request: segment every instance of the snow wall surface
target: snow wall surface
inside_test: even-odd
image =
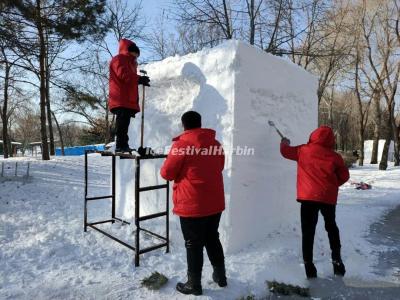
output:
[[[280,138],[275,131],[268,126],[268,120],[273,120],[283,133],[290,138],[293,145],[307,142],[309,134],[317,125],[317,79],[299,67],[285,60],[266,53],[249,45],[235,41],[229,41],[217,47],[181,57],[176,56],[144,66],[151,79],[151,87],[146,90],[145,119],[145,145],[156,149],[171,146],[171,138],[181,133],[180,118],[186,110],[197,110],[203,117],[203,127],[216,129],[217,139],[223,144],[226,154],[224,177],[226,204],[227,208],[221,220],[220,232],[225,249],[229,252],[237,251],[253,242],[266,237],[269,233],[283,229],[290,224],[298,221],[299,210],[295,200],[296,164],[282,158],[279,151]],[[117,160],[117,214],[126,219],[132,219],[134,215],[134,162],[127,160]],[[165,190],[141,193],[141,215],[158,212],[165,207]],[[165,183],[158,173],[163,160],[142,162],[141,186]],[[129,130],[130,146],[137,148],[140,142],[140,113],[132,122]],[[181,239],[178,218],[171,217],[171,240]],[[246,148],[249,155],[241,155]]]

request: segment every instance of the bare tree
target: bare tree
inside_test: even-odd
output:
[[[105,143],[111,142],[111,130],[114,120],[110,115],[108,103],[108,92],[109,76],[108,61],[116,54],[111,52],[111,45],[118,44],[119,40],[123,38],[129,39],[135,41],[145,41],[144,28],[147,22],[143,17],[141,0],[132,7],[128,5],[128,1],[124,0],[112,0],[107,3],[106,8],[106,14],[103,15],[103,23],[108,24],[108,31],[106,36],[99,41],[94,43],[94,47],[89,50],[91,52],[90,63],[79,68],[80,77],[89,78],[90,80],[70,82],[67,86],[67,103],[65,111],[77,114],[83,117],[92,129],[99,134]]]
[[[27,64],[26,69],[31,71],[37,76],[39,83],[40,98],[41,124],[42,159],[50,160],[46,126],[46,108],[51,103],[45,99],[47,92],[46,83],[46,66],[50,65],[45,61],[48,57],[47,46],[50,34],[55,39],[62,39],[72,41],[82,41],[82,36],[101,35],[104,29],[104,25],[99,22],[97,18],[104,13],[105,0],[79,0],[61,1],[49,0],[45,1],[37,0],[23,0],[13,1],[5,0],[6,13],[2,13],[2,19],[12,22],[18,23],[23,25],[22,30],[18,33],[22,36],[18,45],[18,50],[14,53],[20,56],[23,61]]]
[[[147,41],[150,49],[155,55],[155,60],[161,60],[173,55],[176,54],[171,51],[171,42],[174,43],[175,39],[172,33],[168,32],[166,28],[166,22],[169,20],[164,9],[161,13],[156,20],[155,26],[152,29],[149,35],[148,41]]]
[[[246,4],[247,12],[249,20],[249,36],[248,40],[251,45],[255,44],[256,33],[257,29],[257,22],[260,16],[261,12],[261,7],[263,3],[263,0],[245,0]]]
[[[52,110],[51,112],[52,116],[54,120],[55,121],[59,136],[60,140],[61,154],[63,157],[65,154],[65,148],[63,134],[59,123],[54,112]]]
[[[368,60],[372,71],[376,77],[383,96],[386,101],[387,108],[389,115],[387,121],[388,127],[392,129],[388,131],[379,168],[386,171],[387,166],[389,146],[393,137],[395,148],[395,165],[400,165],[399,152],[399,137],[397,131],[396,121],[394,116],[395,106],[395,99],[400,76],[400,62],[396,57],[396,53],[399,49],[400,45],[392,22],[399,19],[399,13],[393,17],[393,2],[381,0],[374,9],[367,10],[367,4],[365,0],[363,2],[364,13],[362,17],[363,33],[367,48]],[[383,75],[377,70],[380,64],[383,70]]]
[[[111,51],[110,44],[114,44],[123,38],[127,38],[133,40],[140,39],[138,40],[143,40],[144,36],[143,32],[146,25],[146,21],[142,14],[142,1],[135,2],[134,7],[128,6],[128,0],[112,0],[107,2],[106,9],[106,13],[101,17],[102,23],[107,24],[108,30],[106,38],[101,39],[99,42],[95,41],[95,43],[99,48],[107,53],[110,58],[116,54]]]
[[[24,92],[18,83],[25,83],[21,70],[18,66],[19,58],[12,54],[10,47],[5,44],[5,41],[0,39],[0,64],[3,68],[4,74],[0,75],[0,78],[2,82],[2,91],[3,96],[0,102],[0,115],[2,122],[2,133],[4,148],[4,158],[7,158],[12,155],[11,150],[11,139],[10,135],[11,119],[14,113],[16,112],[23,101]]]
[[[223,34],[225,39],[232,39],[234,36],[234,30],[233,25],[235,16],[233,14],[235,13],[231,7],[231,1],[227,0],[175,0],[177,13],[176,13],[179,23],[189,25],[200,24],[204,26],[207,25],[211,27],[218,27]]]
[[[82,117],[87,125],[94,128],[102,128],[102,136],[105,143],[109,142],[111,138],[110,133],[110,129],[111,125],[110,120],[108,102],[108,65],[106,61],[100,57],[99,53],[97,53],[91,60],[91,64],[80,68],[80,77],[86,77],[85,81],[81,83],[78,81],[67,83],[63,86],[65,93],[65,97],[62,102],[61,109],[63,112],[76,114]]]
[[[378,88],[374,91],[373,106],[373,119],[374,125],[373,123],[374,128],[373,143],[370,163],[373,164],[377,164],[378,162],[378,152],[380,136],[381,128],[381,103],[380,105],[381,99],[381,92],[379,88]]]
[[[8,129],[9,115],[9,107],[8,109],[9,102],[10,76],[11,69],[14,64],[17,60],[12,60],[10,61],[6,53],[6,49],[0,44],[0,48],[2,56],[2,64],[4,67],[4,76],[2,76],[4,80],[3,89],[3,97],[1,111],[0,115],[2,120],[2,134],[3,138],[4,158],[8,158],[9,156],[10,145]]]
[[[16,116],[14,123],[15,125],[15,135],[18,141],[22,142],[22,149],[24,153],[29,147],[30,143],[40,140],[40,113],[32,104],[28,102],[28,105],[20,109]]]

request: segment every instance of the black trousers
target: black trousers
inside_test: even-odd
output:
[[[116,148],[118,149],[125,148],[129,147],[129,143],[128,130],[130,123],[130,119],[135,116],[136,111],[132,110],[133,109],[124,108],[120,107],[122,108],[115,108],[110,111],[116,115],[115,131],[116,129]]]
[[[339,231],[335,219],[336,205],[332,205],[308,201],[303,201],[301,204],[301,217],[302,239],[302,249],[304,262],[313,262],[313,248],[316,225],[317,225],[319,211],[324,218],[326,232],[327,230],[333,260],[340,260],[341,258],[340,251],[341,247]]]
[[[181,228],[185,242],[187,257],[188,272],[192,273],[201,274],[203,265],[203,248],[205,247],[210,261],[213,266],[220,266],[224,265],[224,255],[222,246],[219,237],[218,229],[221,216],[221,212],[217,214],[205,217],[194,218],[188,217],[180,217]]]

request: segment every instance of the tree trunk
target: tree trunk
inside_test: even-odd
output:
[[[13,157],[14,156],[12,142],[8,129],[7,132],[7,137],[8,151],[9,157]],[[11,127],[9,123],[8,128],[10,128]]]
[[[389,148],[391,140],[392,139],[387,137],[385,141],[385,142],[382,154],[381,161],[379,165],[379,170],[386,170],[388,165],[388,158]]]
[[[328,115],[328,123],[331,128],[335,128],[333,126],[333,102],[331,98],[329,102]]]
[[[363,166],[364,160],[364,122],[365,116],[363,112],[362,101],[362,99],[360,91],[359,72],[360,64],[360,52],[358,40],[357,41],[357,53],[356,57],[355,74],[355,92],[357,97],[359,125],[358,135],[360,146],[359,162],[359,166]]]
[[[232,31],[230,21],[230,17],[228,11],[226,0],[223,0],[224,15],[226,31],[226,38],[228,39],[232,39]]]
[[[54,112],[51,111],[53,118],[56,124],[59,135],[61,147],[61,155],[64,156],[65,156],[64,144],[62,132],[57,119],[54,113]]]
[[[42,157],[43,160],[50,160],[48,142],[47,138],[46,121],[46,81],[45,58],[46,54],[44,34],[41,17],[41,13],[40,0],[36,0],[37,19],[38,37],[39,35],[40,51],[39,55],[40,71],[39,75],[40,81],[40,109],[41,117],[40,115],[41,131]]]
[[[358,162],[359,160],[359,166],[363,166],[364,162],[364,155],[365,157],[364,148],[364,140],[365,142],[364,136],[364,132],[365,130],[364,125],[364,121],[365,115],[363,114],[362,107],[362,103],[360,100],[358,104],[359,106],[359,127],[358,131],[359,145],[360,152]]]
[[[2,122],[3,126],[2,130],[3,142],[3,155],[5,159],[9,157],[9,150],[8,135],[7,128],[5,124],[8,123],[3,121]]]
[[[109,115],[108,104],[106,104],[106,108],[105,123],[106,128],[104,129],[106,130],[105,135],[105,144],[108,144],[110,142],[111,132],[110,124],[109,119]]]
[[[54,156],[55,154],[55,146],[53,130],[52,123],[51,104],[50,101],[50,79],[49,81],[50,72],[48,64],[48,56],[46,51],[45,63],[46,69],[46,82],[45,80],[46,88],[46,101],[47,117],[49,133],[50,145],[50,155]]]
[[[393,105],[392,111],[391,122],[393,135],[394,147],[394,166],[399,166],[400,164],[400,153],[399,137],[399,131],[397,126],[396,125],[396,121],[394,113],[394,109],[395,103]]]
[[[255,10],[255,5],[254,0],[251,0],[250,9],[250,37],[249,41],[251,45],[254,45],[255,41]]]
[[[382,154],[381,160],[379,166],[379,170],[386,170],[388,165],[388,158],[389,148],[392,138],[393,134],[392,125],[392,113],[393,107],[389,107],[388,109],[389,113],[389,116],[387,124],[388,128],[385,142]]]
[[[8,64],[6,64],[5,70],[4,91],[4,102],[2,110],[2,123],[3,129],[2,127],[3,143],[3,149],[4,153],[3,154],[5,159],[9,157],[9,149],[8,128],[8,120],[7,116],[8,112],[8,94],[9,78],[10,68]]]
[[[376,93],[376,94],[373,100],[374,100],[374,116],[373,114],[374,122],[374,133],[372,151],[370,164],[377,164],[378,162],[378,149],[380,136],[381,120],[380,98],[380,93]]]
[[[400,157],[400,125],[398,126],[397,127],[397,131],[396,129],[398,140],[396,147],[397,151],[397,152],[399,155]]]
[[[360,143],[360,151],[359,160],[359,166],[363,166],[364,160],[364,131],[362,125],[361,123],[361,128],[359,130],[359,134],[358,132]]]

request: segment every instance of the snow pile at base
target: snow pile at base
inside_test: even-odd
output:
[[[149,64],[145,68],[152,80],[152,86],[146,90],[145,119],[145,146],[163,150],[171,144],[171,138],[181,132],[180,117],[186,110],[196,110],[203,116],[203,127],[215,129],[219,140],[223,145],[226,153],[226,163],[224,178],[227,208],[221,222],[221,232],[224,245],[229,251],[235,251],[275,231],[287,227],[288,221],[295,222],[299,219],[295,204],[295,163],[284,160],[279,154],[279,144],[280,138],[275,131],[268,126],[268,120],[273,120],[283,133],[289,137],[293,144],[306,143],[309,134],[317,125],[317,100],[316,96],[317,84],[316,78],[294,64],[237,41],[229,41],[217,47],[181,57],[172,57],[160,62]],[[126,160],[118,160],[117,184],[118,214],[127,219],[132,219],[134,214],[134,162]],[[165,195],[162,191],[141,193],[141,215],[161,211],[165,206]],[[145,162],[142,167],[141,186],[164,183],[158,174],[162,160]],[[129,129],[131,147],[138,147],[140,138],[140,113]],[[177,225],[172,224],[172,235]],[[170,218],[174,223],[177,218]]]
[[[373,140],[367,140],[365,141],[364,142],[364,162],[368,163],[371,161],[373,145]],[[385,140],[379,140],[378,147],[378,163],[381,161],[383,149],[384,148]],[[391,142],[389,147],[388,160],[393,162],[394,160],[394,146],[393,142]]]

